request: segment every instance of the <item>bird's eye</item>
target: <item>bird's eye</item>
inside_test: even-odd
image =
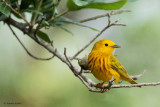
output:
[[[107,42],[105,45],[106,46],[108,46]]]

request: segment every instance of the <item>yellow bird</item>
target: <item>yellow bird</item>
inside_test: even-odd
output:
[[[116,83],[120,81],[120,80],[124,80],[127,81],[132,84],[137,84],[137,82],[131,78],[125,69],[120,63],[117,59],[112,53],[115,48],[120,48],[120,46],[116,45],[115,44],[113,41],[106,39],[104,39],[97,42],[96,42],[91,51],[88,57],[88,64],[90,69],[92,73],[98,80],[102,80],[103,82],[99,84],[104,84],[104,82],[107,82],[113,78],[113,79],[117,79],[115,81]]]

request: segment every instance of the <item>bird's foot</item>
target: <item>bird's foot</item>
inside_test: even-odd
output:
[[[98,87],[103,85],[105,83],[103,82],[101,83],[96,84],[95,88],[96,86],[96,90]]]
[[[96,90],[100,85],[101,87],[101,91],[100,89],[101,93],[108,92],[108,89],[105,89],[105,85],[103,81],[102,83],[100,83],[96,84]]]

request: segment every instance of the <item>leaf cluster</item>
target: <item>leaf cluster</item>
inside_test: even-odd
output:
[[[40,24],[41,24],[40,27],[36,33],[37,37],[38,36],[45,41],[49,43],[51,43],[52,42],[47,34],[39,30],[42,28],[45,27],[57,27],[73,35],[73,33],[69,30],[67,28],[63,27],[63,25],[70,24],[72,24],[80,26],[89,28],[95,31],[97,31],[97,29],[84,25],[78,22],[76,22],[68,18],[62,16],[69,11],[79,11],[77,10],[88,8],[106,10],[116,10],[121,8],[128,0],[85,0],[68,0],[66,5],[67,7],[66,11],[63,13],[59,14],[57,8],[61,0],[0,0],[0,21],[3,21],[10,17],[12,15],[13,15],[19,19],[20,19],[24,20],[26,13],[31,14],[31,17],[28,26],[34,28]],[[45,17],[44,19],[42,18]]]

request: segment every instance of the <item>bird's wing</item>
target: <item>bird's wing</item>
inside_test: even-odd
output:
[[[130,77],[125,69],[114,55],[112,55],[110,56],[111,68],[117,72],[123,77],[127,79],[131,79],[131,77]]]

